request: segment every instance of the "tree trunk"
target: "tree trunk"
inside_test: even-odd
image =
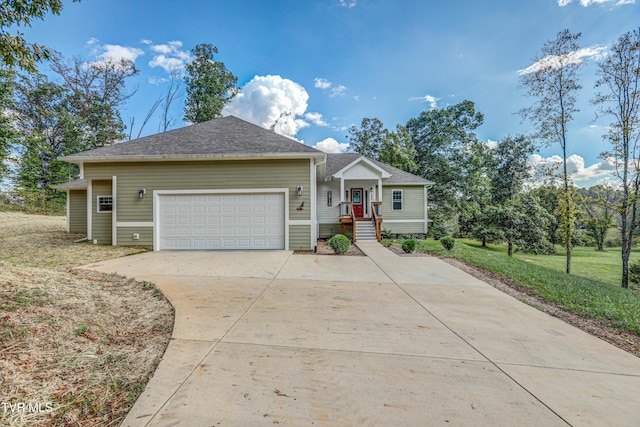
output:
[[[513,256],[513,244],[510,240],[508,243],[508,256],[511,257]]]
[[[630,251],[625,250],[624,246],[623,245],[622,256],[622,285],[621,283],[622,288],[628,288],[629,284],[629,259]]]

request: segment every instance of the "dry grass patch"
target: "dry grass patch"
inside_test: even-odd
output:
[[[133,281],[114,275],[70,269],[71,267],[141,251],[137,249],[71,243],[77,236],[66,235],[64,218],[7,213],[0,213],[0,362],[0,403],[32,405],[41,410],[14,410],[4,405],[0,407],[0,425],[15,425],[106,426],[119,424],[144,388],[166,348],[173,326],[173,309],[154,284]]]

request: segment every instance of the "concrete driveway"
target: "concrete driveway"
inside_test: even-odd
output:
[[[154,252],[94,264],[86,268],[155,282],[177,309],[173,338],[157,371],[125,421],[124,426],[319,425],[584,426],[640,426],[640,359],[520,302],[436,258],[398,257],[377,244],[362,244],[367,257],[293,255],[288,252]]]

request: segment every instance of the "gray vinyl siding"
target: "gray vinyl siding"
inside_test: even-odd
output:
[[[313,249],[310,247],[311,235],[311,227],[307,225],[292,225],[289,229],[289,250],[306,250]]]
[[[153,227],[118,227],[117,234],[117,244],[121,246],[140,246],[149,248],[153,248]],[[139,234],[139,240],[133,240],[133,234],[135,233]]]
[[[67,214],[69,217],[69,233],[87,234],[87,190],[68,190],[69,204],[69,211]]]
[[[333,224],[319,224],[319,238],[329,238],[336,234],[340,233],[341,231],[341,224],[339,223],[335,223]]]
[[[117,177],[117,221],[122,222],[148,222],[153,220],[153,190],[224,189],[271,188],[289,188],[289,220],[309,220],[311,217],[309,208],[310,204],[310,164],[308,159],[296,160],[194,162],[164,162],[85,164],[85,177],[89,179]],[[297,196],[296,187],[301,184],[304,188],[302,197]],[[142,187],[147,190],[144,199],[139,199],[138,192]],[[304,201],[305,208],[299,212],[296,208]]]
[[[97,213],[97,196],[101,196],[112,195],[112,186],[111,180],[94,180],[92,183],[92,210],[92,240],[97,240],[98,244],[112,244],[112,213]]]
[[[424,186],[410,186],[390,185],[383,187],[383,194],[382,198],[383,202],[382,207],[383,218],[396,220],[407,219],[413,220],[420,219],[424,220],[425,216],[424,207]],[[392,190],[403,190],[403,208],[399,211],[392,210]]]
[[[113,176],[117,176],[116,213],[118,222],[153,222],[153,191],[158,190],[212,190],[282,188],[289,188],[289,220],[311,220],[311,180],[309,159],[268,159],[270,160],[224,161],[154,162],[84,163],[84,178],[89,179],[109,179]],[[306,232],[302,234],[299,230],[294,233],[291,225],[289,247],[298,249],[301,245],[308,250],[310,245],[310,227],[306,225]],[[131,245],[129,231],[122,234],[123,240],[120,240],[121,233],[118,229],[118,245]],[[147,191],[143,199],[139,199],[138,192],[143,188]],[[303,186],[303,196],[297,196],[297,186]],[[296,209],[304,203],[301,210]],[[136,226],[137,231],[144,229]],[[143,240],[143,231],[139,238]],[[148,244],[152,245],[152,237]]]

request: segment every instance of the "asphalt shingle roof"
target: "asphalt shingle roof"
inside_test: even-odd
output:
[[[327,154],[326,169],[326,173],[327,177],[331,177],[336,173],[354,161],[361,157],[364,157],[378,166],[382,169],[391,174],[391,177],[383,180],[384,185],[393,184],[432,184],[433,182],[416,175],[404,171],[379,161],[368,158],[357,153],[342,153],[338,154]]]
[[[322,154],[318,150],[296,141],[232,116],[229,116],[169,131],[79,153],[63,158],[63,160],[96,160],[123,157],[127,158],[146,157],[203,157],[219,155],[232,155],[237,156],[248,155],[282,154]]]

